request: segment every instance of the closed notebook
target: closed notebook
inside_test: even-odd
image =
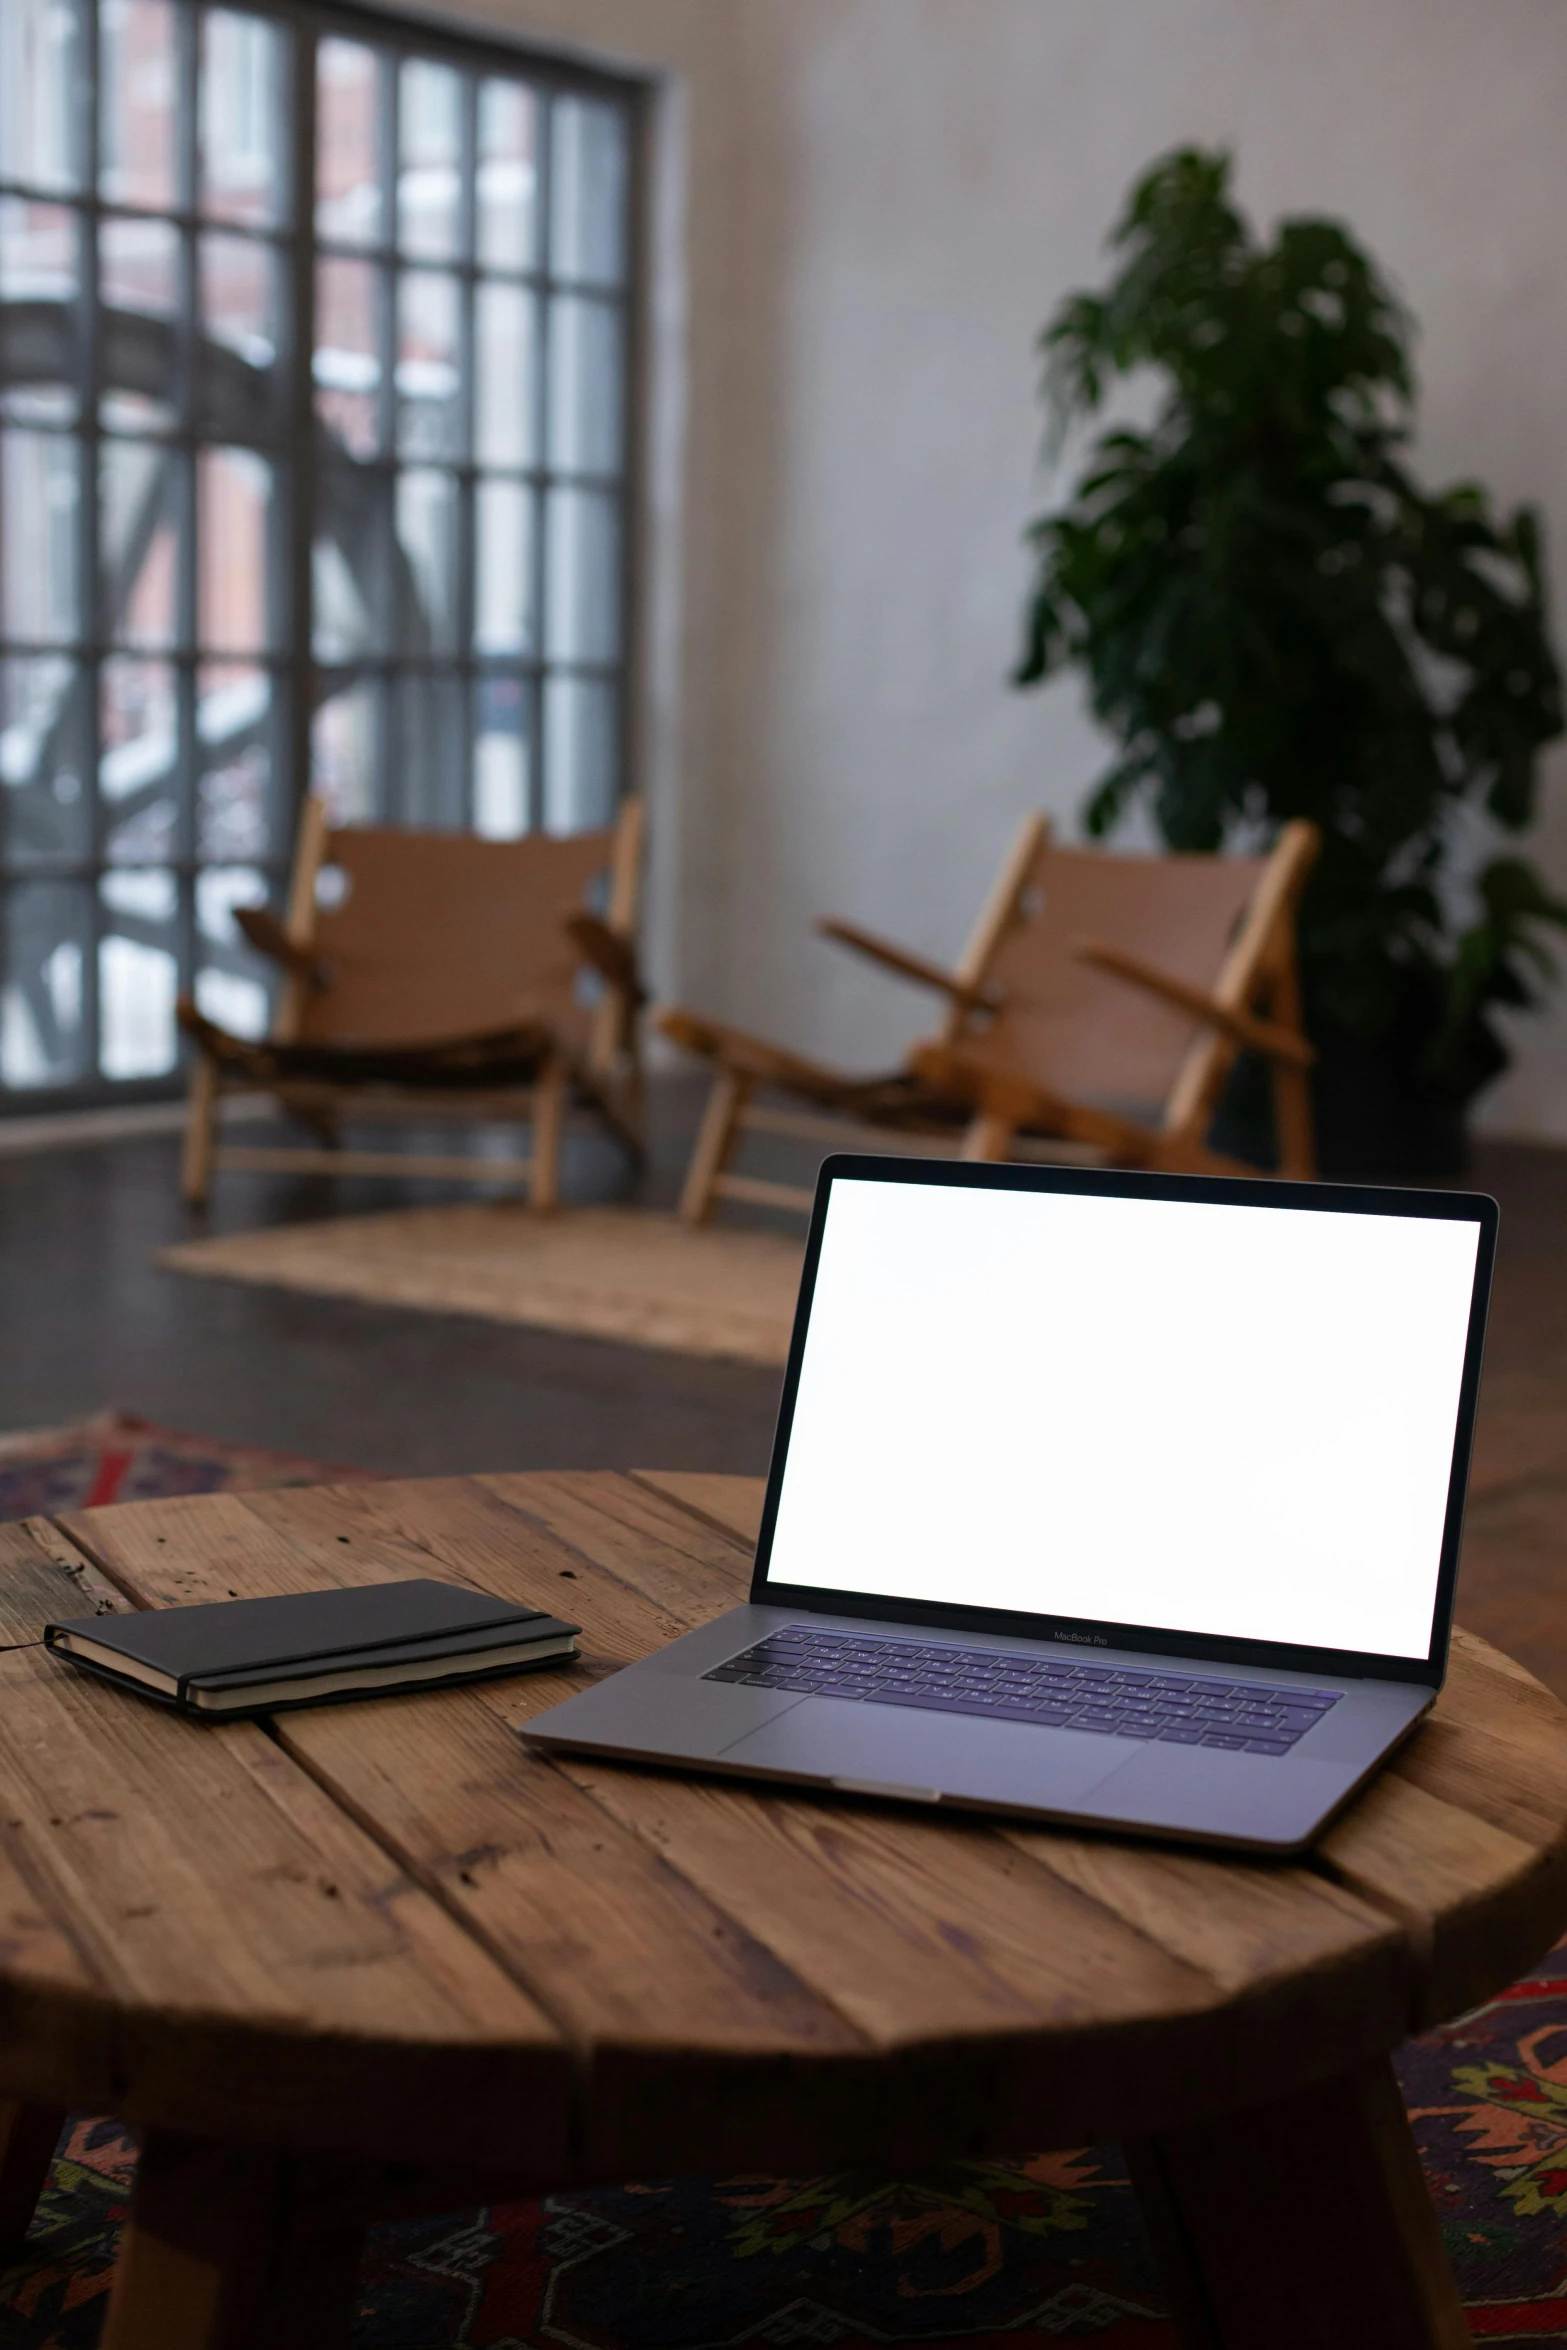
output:
[[[528,1669],[576,1654],[577,1626],[460,1586],[420,1579],[62,1621],[45,1626],[45,1642],[52,1651],[80,1668],[174,1707],[198,1714],[242,1714],[452,1683]]]

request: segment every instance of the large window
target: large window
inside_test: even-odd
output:
[[[365,18],[292,7],[269,13],[169,0],[0,0],[0,1096],[14,1106],[168,1088],[177,1064],[173,1001],[182,986],[225,1026],[256,1034],[267,1019],[267,983],[234,930],[232,908],[274,894],[285,871],[299,796],[311,780],[346,818],[470,828],[494,837],[601,822],[621,789],[625,714],[627,397],[631,292],[634,93],[628,86]]]

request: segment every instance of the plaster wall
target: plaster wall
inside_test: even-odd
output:
[[[653,617],[647,735],[656,824],[654,949],[661,985],[794,1044],[859,1061],[894,1051],[929,1007],[809,935],[817,911],[843,911],[940,956],[954,953],[1019,815],[1043,803],[1069,818],[1105,755],[1068,684],[1022,696],[1006,686],[1025,574],[1020,529],[1041,498],[1032,337],[1061,294],[1102,274],[1101,239],[1134,173],[1178,140],[1232,146],[1241,199],[1258,219],[1309,209],[1345,216],[1389,269],[1421,323],[1422,465],[1433,480],[1468,474],[1546,509],[1559,610],[1567,614],[1567,140],[1567,24],[1559,0],[1114,0],[576,0],[489,0],[488,21],[660,71],[650,553]],[[1519,1024],[1517,1065],[1484,1105],[1493,1129],[1567,1138],[1567,987],[1552,1012]],[[1567,762],[1552,759],[1538,853],[1567,888]]]

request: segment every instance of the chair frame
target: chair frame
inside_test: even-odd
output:
[[[224,1071],[198,1041],[192,1055],[181,1176],[182,1195],[191,1206],[205,1205],[215,1169],[460,1180],[525,1186],[533,1209],[552,1210],[559,1202],[559,1160],[566,1119],[574,1099],[595,1111],[633,1157],[643,1152],[644,1090],[637,1015],[646,997],[635,970],[644,822],[640,799],[624,801],[611,828],[608,899],[601,919],[587,909],[566,919],[584,965],[597,970],[604,982],[584,1053],[560,1044],[546,1051],[534,1082],[465,1089],[311,1080],[258,1082]],[[265,916],[252,927],[252,938],[285,973],[268,1040],[276,1045],[296,1042],[311,989],[320,984],[311,968],[317,917],[317,887],[334,829],[325,802],[313,794],[304,802],[283,921]],[[528,1124],[531,1146],[526,1155],[492,1157],[342,1148],[339,1124],[417,1124]],[[269,1096],[322,1137],[316,1146],[231,1145],[219,1140],[223,1102],[239,1096]]]
[[[823,918],[817,930],[896,976],[944,996],[947,1008],[939,1033],[912,1046],[900,1074],[923,1081],[932,1115],[901,1120],[891,1133],[873,1117],[834,1109],[832,1097],[864,1090],[842,1074],[732,1029],[671,1009],[657,1015],[663,1032],[719,1064],[681,1198],[681,1213],[694,1224],[706,1220],[718,1199],[808,1212],[814,1195],[804,1188],[732,1172],[729,1164],[747,1130],[845,1146],[872,1130],[880,1148],[945,1146],[971,1162],[1017,1157],[1090,1160],[1152,1170],[1256,1176],[1257,1169],[1210,1147],[1207,1135],[1225,1083],[1241,1050],[1260,1053],[1270,1070],[1280,1175],[1307,1180],[1316,1174],[1309,1073],[1315,1054],[1304,1032],[1294,929],[1294,909],[1321,842],[1316,827],[1302,820],[1285,825],[1260,874],[1210,992],[1196,988],[1117,948],[1085,939],[1075,950],[1083,960],[1193,1018],[1200,1026],[1155,1127],[1055,1094],[1024,1070],[988,1064],[963,1048],[1000,1001],[990,975],[999,947],[1015,921],[1035,863],[1051,834],[1048,817],[1026,819],[969,940],[952,972],[846,921]],[[800,1095],[818,1105],[813,1115],[752,1104],[759,1087]]]

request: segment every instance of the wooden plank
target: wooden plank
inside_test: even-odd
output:
[[[1471,2007],[1535,1962],[1559,1937],[1567,1910],[1567,1850],[1522,1838],[1426,1791],[1397,1769],[1384,1771],[1318,1842],[1318,1863],[1363,1898],[1402,1919],[1420,1971],[1410,2030],[1421,2031]]]
[[[511,1508],[476,1479],[448,1478],[327,1488],[285,1488],[237,1496],[207,1497],[208,1517],[177,1503],[140,1504],[98,1513],[81,1513],[70,1523],[81,1541],[97,1546],[104,1565],[143,1605],[166,1605],[243,1590],[249,1595],[426,1576],[455,1581],[581,1622],[588,1673],[630,1661],[680,1634],[687,1626],[613,1577],[599,1574],[583,1554]],[[540,1706],[565,1694],[558,1670],[514,1687],[538,1687]]]
[[[459,2160],[515,2161],[522,2115],[544,2168],[564,2157],[569,2062],[556,2030],[529,1997],[254,1724],[198,1725],[102,1685],[33,1647],[0,1655],[0,1780],[7,1792],[0,1831],[13,1880],[0,1886],[6,1917],[5,1975],[24,1997],[7,2003],[0,2064],[6,2090],[185,2127],[327,2145],[340,2142],[346,2114],[383,2149],[428,2156],[439,2138]]]
[[[19,2254],[29,2229],[67,2117],[62,2109],[18,2099],[0,2099],[0,2257],[8,2266]]]
[[[125,1604],[80,1554],[60,1540],[49,1520],[38,1518],[0,1525],[0,1651],[41,1642],[45,1623],[63,1616],[110,1613]]]
[[[1391,2067],[1384,2060],[1305,2094],[1228,2114],[1196,2127],[1127,2145],[1128,2167],[1162,2272],[1184,2350],[1459,2350],[1471,2340]]]
[[[222,1497],[222,1540],[206,1576],[211,1596],[226,1588],[302,1589],[385,1574],[444,1571],[457,1550],[485,1583],[560,1605],[559,1559],[575,1558],[572,1602],[599,1650],[584,1671],[526,1676],[466,1692],[437,1693],[278,1716],[279,1742],[555,2016],[592,2078],[591,2112],[574,2161],[596,2175],[661,2166],[719,2144],[730,2162],[805,2101],[812,2060],[857,2054],[861,2036],[792,1977],[786,1967],[513,1735],[517,1721],[677,1629],[654,1605],[491,1495],[479,1481],[448,1480],[434,1497],[422,1483]],[[150,1503],[77,1520],[117,1579],[141,1592],[197,1597],[205,1570],[180,1511],[177,1536],[162,1534],[164,1504]],[[856,2086],[825,2096],[824,2111],[866,2100],[864,2068]]]
[[[766,1479],[697,1472],[670,1472],[635,1470],[630,1473],[636,1482],[659,1493],[753,1548],[759,1537]]]
[[[114,2271],[99,2350],[277,2350],[343,2350],[356,2312],[368,2182],[358,2166],[338,2156],[301,2156],[153,2132],[141,2150],[131,2194],[131,2208]]]
[[[1275,1908],[1271,1974],[1206,1963],[1222,1936],[1200,1934],[1150,1931],[1156,1903],[1108,1902],[1086,1866],[1077,1885],[1044,1836],[1006,1837],[978,1823],[935,1820],[901,1811],[638,1773],[566,1756],[558,1767],[739,1919],[886,2053],[902,2058],[879,2088],[884,2120],[905,2149],[1069,2144],[1251,2093],[1259,2071],[1297,2083],[1343,2067],[1345,2046],[1378,2054],[1401,2035],[1409,2001],[1407,1950],[1385,1916],[1349,1897],[1310,1887],[1290,1952]],[[1198,1890],[1204,1864],[1176,1864],[1164,1910]],[[1254,1959],[1268,1896],[1259,1889],[1251,1922]],[[1132,1871],[1147,1855],[1122,1854]]]
[[[707,1621],[748,1596],[750,1559],[746,1546],[630,1477],[605,1472],[590,1476],[530,1472],[476,1480],[531,1523],[542,1526],[657,1604],[687,1627]]]
[[[1325,2062],[1343,2046],[1347,2007],[1353,2005],[1369,2046],[1382,2050],[1402,2036],[1410,1993],[1410,1956],[1406,1937],[1385,1910],[1303,1866],[1205,1856],[1178,1848],[1138,1846],[1119,1841],[1009,1826],[1008,1839],[1049,1871],[1212,1980],[1230,1997],[1287,1999],[1297,2036],[1309,2029],[1323,2045]]]

